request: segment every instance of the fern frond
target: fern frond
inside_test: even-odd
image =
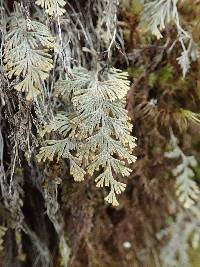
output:
[[[90,81],[91,77],[87,70],[85,68],[79,67],[75,67],[73,70],[72,77],[69,78],[71,79],[64,80],[60,80],[56,83],[55,88],[55,94],[56,96],[60,96],[66,100],[71,100],[72,97],[76,90],[77,90],[81,88],[86,88]]]
[[[192,34],[182,28],[180,21],[179,13],[177,8],[178,0],[155,0],[145,3],[144,10],[142,16],[141,22],[141,26],[145,31],[149,31],[159,39],[163,37],[161,32],[165,29],[166,25],[172,22],[175,24],[177,31],[177,38],[182,48],[181,55],[177,59],[178,63],[182,70],[183,76],[184,78],[190,67],[191,61],[196,61],[199,56],[199,52],[197,46],[192,37]]]
[[[130,135],[131,127],[127,113],[123,105],[124,98],[129,88],[129,83],[127,78],[127,74],[115,69],[111,69],[109,72],[102,76],[100,82],[96,77],[92,76],[87,88],[81,88],[75,91],[75,96],[71,99],[78,114],[77,119],[80,123],[79,125],[81,138],[86,138],[84,146],[79,151],[79,157],[88,163],[88,171],[90,175],[94,175],[101,170],[101,172],[95,180],[98,187],[107,186],[111,188],[109,196],[104,199],[113,205],[117,205],[116,195],[125,190],[125,185],[115,180],[115,175],[119,175],[126,176],[130,174],[131,170],[124,166],[126,162],[130,163],[135,162],[136,158],[131,153],[132,148],[135,146],[135,139]]]
[[[55,116],[55,117],[49,124],[44,126],[44,129],[40,132],[40,136],[42,136],[42,137],[47,133],[51,133],[52,131],[56,132],[56,131],[60,133],[61,135],[65,137],[71,131],[73,127],[72,123],[73,123],[71,119],[69,118],[73,118],[72,114],[69,114],[72,116],[68,116],[65,114],[60,113]]]
[[[183,165],[179,165],[179,173],[175,172],[177,171],[175,168],[173,172],[175,176],[176,173],[177,175],[176,188],[176,192],[179,199],[184,205],[187,208],[192,206],[198,198],[199,192],[200,194],[199,189],[196,183],[192,178],[194,176],[194,172],[193,171],[189,166],[190,163],[191,165],[191,162],[188,162],[188,166],[186,168],[183,163]],[[192,162],[196,159],[192,158],[191,159]]]
[[[49,49],[54,49],[54,39],[51,35],[47,27],[40,22],[27,20],[19,13],[15,13],[11,18],[8,26],[10,30],[7,34],[6,38],[6,42],[4,52],[4,62],[6,71],[9,78],[16,77],[21,80],[15,87],[16,91],[26,92],[26,100],[31,100],[35,97],[41,93],[41,81],[45,80],[48,76],[50,71],[53,67],[53,62],[49,53]]]
[[[60,158],[67,159],[69,160],[70,164],[70,172],[73,176],[75,181],[80,181],[84,180],[85,171],[80,167],[80,163],[78,158],[73,155],[72,152],[76,150],[78,146],[78,143],[73,141],[68,138],[66,138],[62,140],[50,140],[46,142],[46,146],[45,146],[40,149],[40,153],[38,155],[38,160],[39,162],[48,160],[52,160],[56,158],[58,162]]]
[[[170,158],[181,158],[182,162],[181,163],[177,165],[177,167],[172,170],[172,174],[176,177],[176,193],[179,200],[183,205],[185,208],[189,208],[194,205],[195,201],[198,199],[200,192],[199,188],[196,183],[192,178],[194,175],[192,168],[196,166],[197,162],[194,156],[186,156],[178,145],[178,141],[176,137],[174,136],[172,132],[171,133],[171,141],[172,151],[168,152],[165,153],[165,157]]]
[[[46,127],[46,132],[57,131],[66,138],[66,142],[78,142],[78,146],[72,148],[75,152],[82,169],[83,161],[86,169],[90,176],[95,176],[95,180],[97,187],[101,187],[105,186],[110,188],[110,194],[104,199],[108,202],[114,205],[118,204],[115,194],[119,194],[125,190],[125,184],[116,180],[116,175],[127,176],[132,172],[125,164],[135,162],[136,157],[132,155],[132,150],[135,146],[135,138],[131,136],[131,131],[132,127],[128,117],[127,112],[124,108],[124,99],[129,88],[129,82],[127,78],[127,73],[116,69],[111,69],[107,72],[102,74],[100,78],[95,73],[89,72],[83,68],[74,68],[72,77],[66,80],[58,82],[56,86],[56,94],[60,94],[66,99],[72,103],[74,112],[74,116],[70,118],[65,115],[57,115],[53,121]],[[65,144],[61,144],[62,140],[58,141],[50,141],[51,147],[42,148],[40,152],[40,158],[44,160],[48,159],[52,160],[55,154],[59,157],[66,157],[70,159],[68,149],[67,154],[63,152]]]
[[[145,7],[143,12],[142,21],[141,25],[148,31],[149,30],[159,39],[163,37],[161,33],[161,32],[169,22],[174,21],[179,25],[179,18],[177,8],[177,4],[178,0],[155,0],[149,2],[145,4]]]
[[[191,244],[194,249],[199,247],[200,231],[200,226],[199,215],[200,217],[199,208],[198,202],[196,205],[192,206],[190,210],[185,210],[183,209],[177,213],[177,215],[174,221],[170,221],[169,226],[161,231],[158,235],[158,237],[165,237],[165,241],[160,255],[161,259],[162,259],[163,267],[177,267],[181,266],[186,267],[192,266],[190,264],[190,258]],[[168,239],[166,243],[166,235]]]
[[[187,50],[183,50],[180,57],[177,58],[178,64],[179,64],[181,68],[183,73],[183,77],[187,76],[186,75],[186,74],[190,68],[190,61],[189,54]]]
[[[65,6],[66,2],[67,1],[61,0],[37,0],[36,3],[38,5],[45,9],[45,12],[50,15],[55,15],[60,16],[64,14],[65,13],[65,9],[63,7]]]

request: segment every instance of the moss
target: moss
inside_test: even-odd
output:
[[[189,253],[190,253],[190,256],[192,267],[200,267],[200,245],[199,248],[195,250],[193,249],[191,249]]]
[[[150,73],[149,77],[148,78],[148,85],[152,87],[156,85],[163,87],[170,83],[173,79],[174,75],[174,70],[172,66],[168,65],[162,68],[157,70],[157,71]]]
[[[156,73],[154,71],[152,74],[151,72],[148,78],[148,85],[152,87],[154,87],[156,84],[158,80],[158,77]]]
[[[136,67],[132,68],[134,67],[129,67],[128,70],[129,76],[132,78],[137,78],[142,74],[144,73],[144,66],[138,66],[140,67]]]
[[[143,4],[142,6],[141,1],[137,0],[132,0],[131,6],[130,9],[131,13],[135,16],[138,16],[141,12],[143,8]]]

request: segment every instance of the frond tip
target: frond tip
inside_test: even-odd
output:
[[[75,181],[83,181],[84,179],[85,171],[79,166],[80,164],[78,158],[77,158],[73,155],[73,151],[77,148],[77,144],[68,138],[65,139],[59,140],[51,140],[46,142],[46,146],[41,148],[37,158],[39,162],[44,161],[48,160],[47,159],[52,161],[55,157],[56,158],[58,162],[61,158],[66,159],[68,159],[70,163],[70,172],[73,176]]]
[[[38,5],[45,9],[45,12],[50,15],[55,15],[60,16],[64,14],[65,13],[65,9],[61,7],[64,7],[66,3],[64,0],[37,0],[36,3]]]
[[[174,20],[176,24],[179,24],[179,20],[177,8],[177,4],[178,0],[154,0],[146,3],[144,9],[143,13],[141,26],[147,31],[149,30],[159,39],[163,37],[161,33],[161,31],[165,29],[166,24]]]

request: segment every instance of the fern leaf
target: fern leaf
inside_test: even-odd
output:
[[[65,114],[59,113],[61,114],[57,114],[55,118],[47,125],[44,128],[40,133],[40,137],[41,135],[42,137],[47,133],[51,133],[52,131],[56,132],[56,131],[58,132],[65,137],[72,129],[73,127],[72,122],[73,121],[69,118],[73,116],[66,116]]]
[[[17,13],[12,16],[8,26],[10,30],[7,34],[6,38],[6,42],[4,52],[4,62],[6,71],[9,78],[16,77],[21,80],[15,87],[16,91],[26,92],[26,100],[31,100],[35,97],[41,93],[41,81],[45,80],[48,77],[49,73],[53,66],[53,62],[51,56],[48,52],[49,50],[54,48],[54,39],[51,35],[46,26],[39,22],[27,20],[23,17],[21,13]]]
[[[141,26],[144,28],[148,31],[149,30],[159,39],[163,37],[161,33],[161,32],[169,22],[174,21],[178,24],[179,24],[179,20],[178,16],[177,5],[178,0],[154,0],[145,4],[145,7],[143,13]]]
[[[115,180],[115,174],[125,176],[129,175],[131,170],[124,166],[126,160],[128,163],[135,162],[136,158],[131,154],[131,150],[135,145],[135,139],[130,135],[131,127],[128,121],[128,117],[123,105],[123,100],[129,88],[129,83],[127,78],[127,74],[115,69],[111,69],[107,74],[103,75],[100,82],[96,77],[91,76],[91,80],[87,87],[88,88],[80,88],[80,90],[76,90],[72,101],[78,114],[77,119],[80,123],[80,136],[84,139],[86,135],[86,142],[79,152],[79,156],[89,163],[88,166],[88,171],[90,175],[94,175],[97,172],[102,171],[95,180],[98,187],[109,186],[111,190],[108,196],[105,200],[117,206],[117,202],[115,194],[118,194],[125,190],[125,185]],[[117,122],[119,127],[115,126]]]
[[[135,162],[136,157],[132,155],[132,150],[135,146],[135,138],[131,136],[131,132],[132,126],[130,122],[126,111],[124,108],[124,99],[129,88],[129,82],[127,78],[127,74],[116,69],[113,69],[101,75],[100,80],[95,73],[89,72],[83,68],[74,68],[72,77],[66,80],[57,82],[56,88],[56,94],[61,94],[66,101],[71,101],[74,113],[71,118],[66,118],[65,115],[57,115],[53,121],[46,127],[46,132],[57,131],[66,138],[79,144],[74,148],[78,161],[73,162],[81,164],[75,168],[71,159],[72,169],[71,173],[82,171],[83,162],[87,173],[94,177],[97,187],[101,187],[105,186],[110,188],[110,192],[105,200],[114,205],[118,204],[116,196],[125,190],[125,184],[116,180],[116,175],[127,176],[132,172],[125,164]],[[52,159],[56,154],[60,157],[66,157],[70,159],[69,154],[65,156],[62,146],[58,145],[61,140],[59,140],[57,145],[56,141],[49,141],[53,146],[48,148],[48,146],[41,149],[40,156],[43,160]]]
[[[81,88],[86,88],[89,82],[90,82],[90,78],[91,78],[88,72],[85,68],[79,67],[75,67],[73,70],[73,76],[66,80],[60,80],[56,83],[55,88],[55,95],[57,96],[61,95],[60,96],[66,100],[66,99],[71,100],[72,96],[75,92],[77,90]]]
[[[50,140],[46,142],[46,146],[45,146],[40,149],[40,153],[38,155],[38,160],[39,162],[48,160],[52,160],[56,157],[57,161],[61,158],[68,159],[70,163],[70,172],[73,176],[75,181],[80,181],[84,180],[85,171],[79,166],[80,164],[79,160],[71,153],[77,149],[77,143],[72,141],[68,138],[66,138],[62,140]]]
[[[64,7],[66,3],[66,1],[62,0],[37,0],[36,3],[38,5],[45,9],[45,12],[50,15],[55,15],[60,16],[64,14],[65,13],[65,9],[61,7]]]
[[[198,198],[200,192],[199,188],[196,183],[192,178],[194,175],[192,168],[196,166],[198,164],[197,163],[196,159],[192,156],[186,156],[178,145],[178,141],[176,137],[174,136],[172,132],[171,133],[171,139],[172,151],[168,152],[165,153],[165,157],[170,158],[181,158],[182,162],[181,163],[177,165],[177,167],[172,170],[172,174],[176,177],[176,193],[179,200],[183,205],[185,208],[189,208],[193,206]]]
[[[182,51],[181,56],[177,58],[178,63],[180,66],[182,70],[183,75],[184,79],[187,73],[190,68],[190,61],[189,54],[187,50],[183,50],[185,51]]]

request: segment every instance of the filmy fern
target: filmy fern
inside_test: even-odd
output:
[[[26,100],[31,100],[35,97],[41,93],[41,82],[48,77],[49,73],[53,66],[53,62],[49,53],[49,50],[54,48],[54,39],[51,35],[47,27],[43,24],[37,21],[33,21],[24,18],[20,12],[15,12],[11,18],[8,24],[9,32],[7,33],[4,54],[4,62],[8,77],[10,78],[16,77],[18,82],[15,88],[17,91],[26,92]]]
[[[181,203],[183,203],[184,207],[186,208],[190,208],[195,202],[198,198],[200,192],[198,187],[195,181],[193,180],[192,179],[194,175],[192,168],[196,166],[197,162],[194,156],[186,156],[178,145],[178,141],[176,137],[174,136],[172,132],[171,133],[171,141],[172,151],[168,152],[165,153],[165,157],[174,159],[181,158],[182,162],[175,168],[172,170],[172,174],[176,177],[176,193]]]
[[[179,21],[179,17],[177,9],[177,4],[178,0],[155,0],[149,2],[145,4],[145,6],[142,19],[142,24],[146,25],[146,30],[149,30],[159,39],[163,37],[161,33],[161,31],[165,29],[165,25],[172,21],[176,21],[174,22],[180,27]]]
[[[166,25],[172,22],[176,25],[177,33],[177,38],[182,48],[181,55],[177,59],[179,65],[180,65],[184,78],[190,67],[191,60],[194,61],[199,57],[199,52],[197,46],[192,37],[192,36],[189,32],[182,28],[180,21],[179,13],[177,8],[178,0],[154,0],[148,2],[144,5],[144,9],[141,22],[141,25],[145,30],[150,31],[159,39],[163,37],[161,32],[165,29]]]
[[[98,17],[97,26],[97,35],[100,41],[105,44],[108,49],[108,54],[110,51],[111,47],[115,40],[116,31],[117,17],[117,7],[119,3],[119,1],[118,0],[106,1],[101,1],[101,2],[97,0],[96,3],[95,7],[94,7]]]
[[[198,202],[188,210],[183,209],[177,213],[175,220],[171,222],[167,228],[163,230],[158,234],[158,238],[164,236],[169,238],[161,250],[161,254],[160,256],[164,267],[179,267],[181,266],[186,267],[190,267],[190,258],[191,244],[193,249],[197,249],[199,247],[200,233],[200,213],[199,204]]]
[[[65,138],[61,140],[50,140],[46,141],[46,147],[42,147],[40,151],[40,153],[38,157],[39,161],[44,160],[42,161],[48,160],[46,159],[53,160],[56,156],[58,161],[61,158],[66,158],[69,160],[70,164],[70,172],[73,176],[75,181],[82,181],[84,178],[85,172],[80,166],[80,160],[75,156],[73,152],[75,152],[78,148],[79,144],[78,140],[77,142],[70,133],[74,127],[73,122],[74,121],[69,119],[67,115],[58,114],[55,118],[49,125],[44,128],[43,134],[46,132],[57,131]]]
[[[49,141],[48,146],[42,148],[39,155],[40,160],[52,159],[56,153],[58,157],[68,158],[72,162],[71,157],[74,152],[76,156],[73,155],[73,159],[76,164],[80,164],[79,173],[75,172],[77,166],[71,170],[76,180],[83,180],[85,170],[89,175],[94,176],[97,187],[107,186],[111,189],[105,200],[114,205],[119,205],[115,194],[120,194],[125,188],[126,184],[120,182],[115,179],[117,175],[128,176],[131,171],[125,164],[134,162],[136,158],[132,154],[132,150],[135,146],[135,138],[130,135],[132,126],[124,108],[124,98],[129,88],[129,83],[127,77],[127,73],[114,69],[102,74],[100,79],[97,74],[91,73],[83,68],[74,68],[73,73],[73,78],[58,82],[57,87],[57,91],[62,93],[63,97],[67,97],[71,95],[71,101],[74,112],[69,114],[60,114],[46,127],[45,131],[57,131],[65,138],[62,140],[53,140]]]
[[[188,72],[189,68],[190,70],[191,60],[196,61],[199,57],[199,51],[197,45],[194,41],[191,36],[189,37],[181,34],[179,38],[180,43],[182,48],[181,56],[178,57],[177,60],[182,70],[183,76],[184,78]],[[189,39],[189,42],[187,46],[184,44],[188,42]]]
[[[55,15],[60,16],[64,14],[65,13],[65,9],[61,7],[64,7],[66,3],[66,1],[62,0],[37,0],[36,3],[38,5],[45,9],[45,12],[50,15]]]

